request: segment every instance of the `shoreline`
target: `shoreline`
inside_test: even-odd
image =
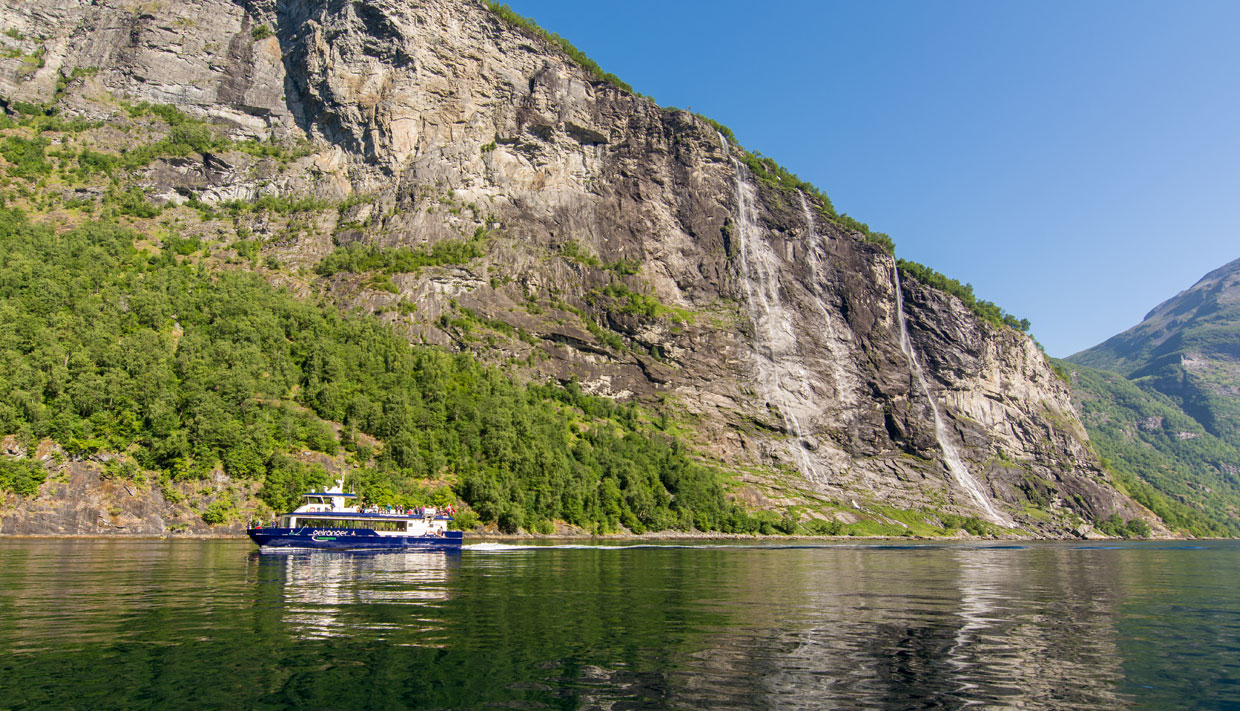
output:
[[[738,541],[768,542],[779,541],[810,541],[833,542],[862,541],[901,541],[922,543],[935,542],[1002,542],[1022,543],[1049,542],[1216,541],[1236,540],[1228,538],[1196,538],[1172,536],[1152,538],[1128,538],[1105,537],[1089,538],[1067,537],[1062,538],[1007,536],[1000,537],[990,536],[983,537],[968,535],[947,537],[899,536],[882,536],[776,535],[685,532],[662,532],[658,533],[594,535],[586,534],[506,534],[494,533],[470,534],[466,532],[466,543],[484,543],[491,542],[544,544],[558,541],[571,542],[635,542]],[[70,540],[169,541],[183,540],[202,541],[249,541],[245,534],[204,534],[200,533],[168,534],[0,534],[0,542],[7,540]]]

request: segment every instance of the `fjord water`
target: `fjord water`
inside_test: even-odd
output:
[[[0,540],[0,709],[249,708],[265,709],[680,708],[686,709],[873,708],[1223,709],[1240,707],[1240,546],[1235,543],[841,545],[531,546],[476,544],[458,554],[306,552],[264,555],[240,541],[7,540]]]

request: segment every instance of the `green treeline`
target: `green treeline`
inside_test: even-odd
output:
[[[533,20],[516,13],[506,4],[490,0],[486,0],[485,5],[491,12],[513,26],[518,27],[560,48],[571,60],[584,69],[597,81],[608,84],[631,94],[636,94],[632,87],[613,74],[604,71],[601,67],[565,38],[555,33],[549,32],[541,27]]]
[[[955,296],[979,317],[993,325],[1010,327],[1026,333],[1031,325],[1028,319],[1018,319],[1005,311],[992,302],[979,299],[974,295],[972,285],[959,282],[919,263],[898,259],[897,263],[901,272],[917,281]]]
[[[741,158],[755,178],[770,187],[787,191],[798,191],[815,200],[819,210],[824,218],[850,231],[860,233],[866,241],[877,245],[888,254],[894,255],[895,246],[893,240],[885,233],[873,231],[868,224],[859,221],[844,213],[838,213],[828,196],[813,184],[803,180],[772,159],[757,152],[750,153],[741,149]],[[731,131],[727,130],[727,135],[731,136]],[[716,122],[709,122],[717,126]]]
[[[304,142],[293,147],[254,140],[234,141],[217,134],[209,122],[191,117],[170,105],[144,104],[124,105],[131,118],[149,117],[167,125],[169,133],[161,139],[124,149],[117,153],[97,151],[87,147],[80,150],[48,147],[53,143],[43,134],[54,133],[77,135],[100,125],[79,118],[63,119],[54,106],[25,107],[31,110],[14,118],[0,113],[0,130],[22,126],[35,134],[29,138],[18,135],[6,135],[0,142],[0,154],[8,164],[5,169],[8,175],[32,182],[52,175],[58,161],[65,181],[88,182],[93,178],[102,177],[115,181],[111,189],[118,190],[120,181],[133,170],[147,166],[157,159],[215,152],[240,151],[256,157],[273,159],[283,164],[310,154],[310,145]],[[321,209],[328,206],[265,196],[253,207],[235,201],[220,206],[235,213],[241,208],[278,210]]]
[[[339,247],[322,259],[316,269],[317,274],[329,276],[342,272],[361,273],[379,271],[388,274],[416,272],[423,267],[465,263],[483,255],[482,241],[486,233],[479,227],[479,232],[470,240],[443,240],[428,248],[417,250],[407,247],[387,249],[368,244],[354,243]]]
[[[548,531],[557,519],[598,531],[664,529],[755,531],[769,529],[771,521],[744,513],[726,498],[720,478],[675,440],[645,425],[638,409],[584,394],[574,386],[519,386],[467,355],[409,346],[376,319],[343,317],[331,307],[302,301],[247,272],[211,272],[170,248],[155,254],[135,248],[136,233],[108,221],[89,222],[64,233],[31,223],[20,210],[0,207],[0,243],[6,256],[0,271],[0,434],[14,434],[29,445],[49,436],[73,455],[112,450],[168,480],[204,477],[217,466],[237,478],[264,482],[259,497],[280,511],[303,489],[326,482],[326,471],[293,458],[301,449],[336,454],[343,446],[362,466],[352,480],[370,502],[403,505],[464,499],[483,522],[496,521],[506,530]],[[41,467],[6,461],[0,471],[0,488],[31,494],[41,480]]]

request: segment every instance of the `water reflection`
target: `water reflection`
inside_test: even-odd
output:
[[[1069,550],[1035,550],[1026,555],[980,555],[972,551],[961,551],[957,556],[960,601],[958,615],[961,621],[950,656],[958,686],[955,692],[964,705],[984,704],[989,708],[1026,708],[1031,705],[1046,708],[1075,709],[1118,708],[1125,702],[1114,690],[1121,674],[1115,641],[1116,571],[1106,560],[1083,562]]]
[[[1239,708],[1240,699],[1240,545],[1213,542],[1197,550],[1134,546],[1099,550],[1068,546],[864,546],[552,548],[510,551],[475,549],[458,554],[301,552],[261,556],[243,542],[0,541],[0,708],[72,707],[88,697],[99,708],[168,708],[194,705],[224,708],[425,708],[998,709]]]
[[[298,551],[282,553],[252,553],[249,559],[263,582],[279,582],[284,624],[292,636],[306,640],[361,636],[377,640],[400,638],[400,643],[437,646],[442,638],[443,622],[434,615],[390,606],[410,606],[425,607],[448,600],[452,595],[450,576],[460,565],[460,553],[430,552],[365,552]],[[360,615],[359,605],[371,606]]]
[[[678,698],[691,707],[851,708],[874,705],[885,708],[1047,708],[1078,709],[1120,708],[1128,702],[1114,691],[1122,675],[1114,628],[1116,571],[1083,563],[1066,550],[959,549],[941,550],[836,551],[827,557],[818,552],[780,562],[778,586],[771,585],[772,570],[761,561],[741,568],[726,594],[735,624],[701,642],[702,648],[688,655],[692,661],[669,677]]]
[[[69,540],[25,541],[0,547],[0,651],[33,652],[50,649],[74,648],[141,637],[145,621],[158,616],[172,604],[184,610],[178,627],[189,638],[211,634],[206,620],[212,612],[237,603],[232,591],[220,584],[232,574],[226,569],[235,558],[219,547],[173,545],[166,541]]]

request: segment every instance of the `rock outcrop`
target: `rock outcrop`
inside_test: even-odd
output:
[[[840,225],[820,199],[754,174],[742,151],[699,116],[665,108],[596,78],[535,32],[512,26],[480,4],[463,0],[187,0],[179,2],[40,0],[0,8],[13,58],[0,59],[0,95],[8,102],[57,103],[63,113],[101,121],[125,115],[118,101],[168,103],[220,125],[236,139],[310,140],[313,152],[283,167],[240,153],[156,162],[144,176],[149,193],[170,200],[217,201],[278,193],[314,196],[341,205],[263,247],[286,270],[271,277],[305,292],[321,288],[345,308],[378,311],[415,341],[474,351],[527,379],[577,379],[585,390],[660,408],[684,424],[696,446],[738,472],[740,498],[769,505],[803,503],[825,517],[889,508],[974,515],[1034,533],[1063,536],[1086,520],[1150,516],[1113,487],[1097,462],[1062,382],[1029,337],[981,320],[956,298],[899,275],[891,255]],[[355,275],[301,276],[340,244],[420,247],[483,238],[479,257],[395,275],[392,290],[377,290]]]
[[[46,445],[27,453],[9,437],[3,441],[4,454],[31,458],[41,463],[49,473],[48,479],[40,488],[40,496],[26,498],[0,493],[0,535],[90,535],[109,534],[141,536],[209,535],[242,535],[253,508],[243,503],[252,499],[255,487],[252,482],[233,482],[220,473],[208,481],[171,483],[161,487],[157,481],[117,477],[106,466],[114,457],[107,455],[72,461],[58,447]],[[209,525],[200,513],[214,504],[235,511],[239,502],[245,508],[227,525]]]

